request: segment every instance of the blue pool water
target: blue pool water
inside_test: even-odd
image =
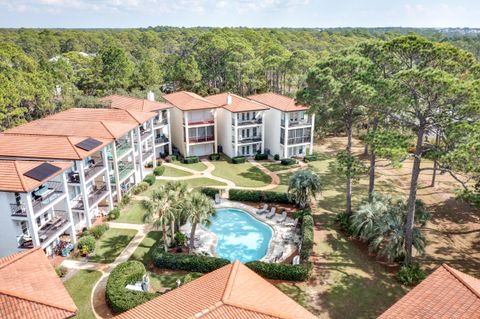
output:
[[[211,225],[207,228],[217,235],[217,243],[215,251],[218,256],[233,261],[238,259],[243,263],[260,259],[266,255],[272,235],[272,230],[269,226],[253,217],[248,213],[238,209],[227,208],[223,209],[217,209],[217,213],[216,217],[211,218]]]

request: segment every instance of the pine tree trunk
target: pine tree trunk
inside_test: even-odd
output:
[[[164,251],[167,252],[168,252],[167,235],[167,231],[166,227],[164,223],[162,223],[162,234],[164,247]]]
[[[420,173],[420,168],[423,146],[424,128],[422,124],[417,133],[417,138],[414,161],[412,170],[412,174],[407,209],[407,220],[405,226],[405,248],[406,252],[404,261],[405,265],[409,265],[412,260],[413,230],[414,220],[415,214],[417,190],[418,184],[418,180]]]
[[[431,187],[435,187],[436,178],[438,166],[438,161],[435,155],[433,171],[432,175],[431,186]],[[437,130],[435,141],[435,148],[437,149],[439,145],[439,142],[440,136]]]
[[[352,179],[349,174],[347,178],[346,187],[346,213],[349,217],[352,213],[351,205],[352,191]],[[351,156],[352,141],[352,130],[351,123],[347,123],[347,146],[346,150],[349,155]]]
[[[175,238],[175,224],[173,220],[170,224],[171,240],[172,244],[174,242]]]
[[[194,240],[197,224],[198,223],[194,223],[192,226],[190,235],[189,246],[189,254],[192,254],[194,249]]]
[[[369,178],[369,182],[368,199],[371,203],[373,199],[373,195],[375,191],[375,182],[376,160],[376,156],[374,144],[373,143],[370,147],[370,163]],[[376,115],[373,120],[372,131],[372,132],[374,136],[377,130],[379,120],[377,115]]]

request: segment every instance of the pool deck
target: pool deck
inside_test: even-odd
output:
[[[238,202],[222,199],[220,204],[215,204],[215,209],[224,208],[230,208],[239,209],[248,213],[258,220],[266,224],[272,228],[272,236],[267,253],[260,261],[271,263],[278,262],[282,262],[293,254],[301,241],[301,237],[299,232],[298,227],[287,226],[286,224],[295,222],[289,217],[285,222],[281,223],[277,222],[280,218],[278,211],[275,216],[271,219],[266,218],[266,214],[257,214],[258,209],[254,207]],[[199,225],[197,228],[195,237],[195,252],[200,253],[206,253],[212,256],[216,256],[215,251],[217,240],[216,234]],[[191,227],[189,223],[181,227],[182,232],[189,235]]]

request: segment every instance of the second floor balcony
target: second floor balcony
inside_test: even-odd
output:
[[[156,145],[160,144],[164,144],[169,142],[169,140],[167,136],[157,136],[155,139],[155,143]]]
[[[39,238],[42,243],[49,240],[52,236],[56,236],[60,230],[64,228],[69,222],[67,217],[67,213],[64,211],[55,210],[55,216],[48,221],[38,230],[38,234]]]
[[[291,127],[308,126],[312,125],[312,119],[310,118],[306,118],[308,119],[302,119],[292,120],[288,121],[288,126]],[[281,122],[281,126],[285,126],[285,122],[282,118]]]
[[[311,137],[309,136],[302,136],[304,137],[300,137],[288,138],[287,141],[288,145],[301,144],[310,143],[311,141]],[[282,136],[280,139],[280,143],[284,145],[285,145],[285,140]]]
[[[262,140],[262,136],[260,135],[256,135],[258,136],[243,137],[239,137],[238,139],[238,143],[242,144],[251,143],[261,142]]]
[[[88,202],[90,207],[94,205],[96,203],[108,193],[107,185],[103,183],[104,184],[94,185],[91,191],[88,195]],[[72,207],[73,209],[80,210],[84,210],[85,206],[82,198],[80,197],[77,199],[73,200]]]
[[[243,120],[239,119],[237,123],[238,123],[238,126],[255,125],[259,125],[263,123],[262,118],[263,117],[259,117],[259,118],[250,119],[246,120]]]
[[[189,143],[193,144],[194,143],[198,143],[211,142],[215,141],[215,137],[212,135],[208,136],[190,136],[189,139]]]

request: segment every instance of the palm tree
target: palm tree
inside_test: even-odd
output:
[[[186,183],[179,181],[170,181],[165,184],[164,188],[167,192],[170,200],[170,204],[172,207],[172,212],[171,216],[170,225],[171,241],[174,242],[175,232],[175,221],[181,219],[183,211],[180,206],[184,199],[188,191],[188,188]]]
[[[309,201],[311,196],[315,197],[316,193],[320,192],[322,187],[320,177],[316,174],[311,171],[305,170],[300,170],[293,174],[289,181],[288,190],[288,195],[290,199],[295,201],[297,205],[301,208],[305,208]]]
[[[201,223],[207,225],[211,224],[209,218],[216,215],[216,211],[213,204],[212,200],[203,194],[197,192],[193,192],[187,197],[185,208],[188,213],[188,220],[191,224],[191,229],[189,245],[189,253],[192,253],[194,248],[194,241],[196,229],[198,224]]]

